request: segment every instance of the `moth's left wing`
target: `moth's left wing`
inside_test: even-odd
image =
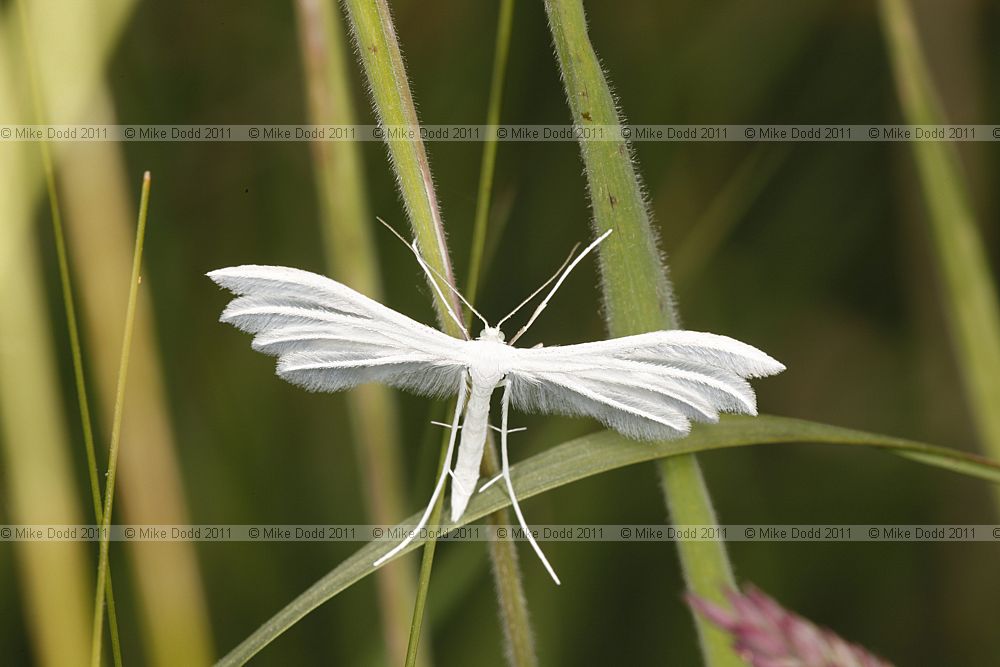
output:
[[[378,382],[424,395],[443,396],[456,392],[465,371],[464,342],[413,320],[331,279],[310,272],[284,267],[247,265],[222,269],[207,274],[215,282],[238,295],[226,308],[220,319],[255,335],[252,346],[255,350],[278,357],[277,373],[282,379],[314,391],[338,391],[369,382]]]
[[[716,422],[720,411],[756,414],[756,397],[746,378],[768,376],[784,370],[784,366],[756,348],[725,336],[684,330],[661,331],[586,344],[513,350],[508,375],[513,406],[525,411],[590,416],[631,438],[648,440],[678,437],[690,431],[690,420]]]

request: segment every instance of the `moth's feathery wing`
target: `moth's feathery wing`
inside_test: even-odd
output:
[[[756,397],[746,378],[768,376],[784,370],[784,366],[756,348],[725,336],[684,330],[670,330],[584,344],[515,350],[509,375],[511,382],[511,399],[515,407],[527,411],[591,416],[631,438],[647,440],[678,437],[689,432],[691,420],[715,422],[720,411],[756,414]]]
[[[377,382],[431,396],[444,396],[454,393],[465,371],[462,341],[413,320],[331,279],[306,271],[285,267],[247,265],[211,271],[208,275],[215,282],[238,295],[225,309],[220,319],[254,335],[253,349],[278,357],[277,374],[285,380],[313,391],[339,391],[369,382]]]

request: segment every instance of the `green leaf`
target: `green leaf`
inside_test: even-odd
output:
[[[631,441],[612,432],[603,431],[561,444],[512,467],[511,473],[517,497],[525,499],[585,478],[626,466],[680,455],[749,445],[804,442],[883,449],[915,461],[1000,484],[1000,464],[977,456],[946,448],[909,440],[800,420],[773,416],[727,417],[717,424],[696,426],[689,437],[679,440],[651,443]],[[296,598],[220,661],[219,665],[242,665],[314,609],[373,572],[373,562],[393,547],[392,543],[381,541],[368,543]],[[509,499],[502,489],[495,486],[474,497],[458,526],[467,524],[508,505]],[[424,542],[417,537],[402,553],[417,549]],[[413,526],[420,516],[415,514],[399,524]]]

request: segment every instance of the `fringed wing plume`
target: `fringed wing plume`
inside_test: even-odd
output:
[[[586,344],[515,350],[510,372],[512,405],[524,411],[591,416],[629,438],[647,440],[675,438],[689,433],[691,421],[716,422],[721,411],[756,415],[756,397],[746,378],[769,376],[784,370],[784,366],[756,348],[727,337],[714,334],[680,330],[656,332]]]
[[[589,416],[631,438],[646,440],[676,438],[689,432],[691,421],[717,422],[719,411],[756,414],[756,398],[746,378],[769,376],[785,370],[783,365],[756,348],[722,335],[673,329],[585,344],[526,349],[507,347],[501,362],[511,383],[511,401],[517,409],[533,412]],[[333,280],[293,268],[249,265],[218,270],[208,274],[215,282],[239,295],[226,308],[220,319],[254,335],[253,349],[278,357],[277,374],[285,380],[314,391],[340,391],[368,382],[378,382],[432,397],[454,393],[469,366],[477,363],[466,343],[402,315]]]
[[[429,396],[446,396],[456,391],[465,369],[460,341],[398,313],[333,280],[310,272],[284,267],[247,265],[211,271],[208,275],[216,283],[238,295],[225,309],[220,319],[254,335],[252,349],[278,357],[277,373],[282,379],[313,391],[339,391],[369,382],[377,382]]]

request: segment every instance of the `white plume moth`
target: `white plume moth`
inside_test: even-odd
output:
[[[785,367],[757,348],[722,335],[683,330],[665,330],[597,342],[552,347],[516,348],[512,346],[534,322],[574,267],[612,232],[608,230],[562,268],[494,328],[472,308],[485,325],[478,338],[472,340],[458,315],[447,305],[448,313],[466,337],[462,340],[415,321],[331,279],[295,268],[249,265],[220,269],[207,274],[214,282],[238,295],[225,309],[220,319],[254,335],[252,349],[278,357],[277,373],[280,378],[313,391],[341,391],[372,381],[433,397],[458,396],[443,468],[418,527],[401,543],[374,563],[376,567],[399,553],[425,525],[449,475],[453,478],[450,520],[459,521],[476,487],[489,422],[490,398],[495,389],[502,387],[500,438],[502,473],[481,488],[503,479],[514,510],[528,540],[556,583],[560,581],[527,527],[511,483],[507,445],[509,405],[528,412],[590,416],[627,437],[640,440],[662,440],[687,435],[691,421],[715,422],[720,411],[756,414],[755,394],[745,378],[774,375]],[[500,326],[555,279],[555,284],[510,344],[505,342]],[[440,297],[447,304],[435,273],[421,257],[415,241],[409,246]],[[458,430],[462,429],[456,465],[451,466]]]

